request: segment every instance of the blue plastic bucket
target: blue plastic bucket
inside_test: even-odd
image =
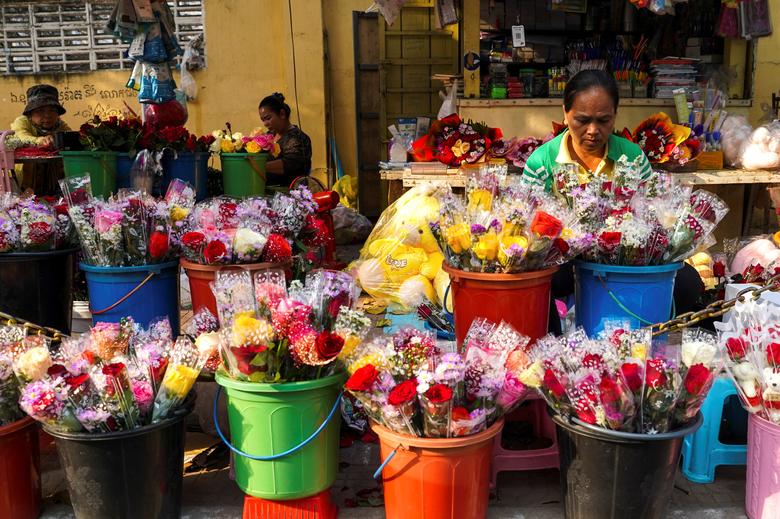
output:
[[[176,178],[180,179],[187,182],[192,185],[196,192],[196,199],[200,200],[207,197],[207,157],[205,160],[197,156],[202,154],[197,154],[189,152],[182,152],[174,153],[166,150],[161,161],[163,170],[163,176],[161,188],[161,195],[164,195],[171,181]],[[206,163],[205,165],[201,165],[202,161]]]
[[[119,153],[117,156],[117,166],[116,189],[131,188],[131,170],[136,156],[131,156],[126,153]]]
[[[194,184],[196,191],[196,199],[199,201],[208,197],[208,171],[209,161],[211,154],[204,152],[199,152],[194,154],[195,156],[196,180],[198,181]]]
[[[577,261],[575,265],[575,309],[576,323],[584,328],[588,335],[593,336],[601,332],[607,322],[630,322],[632,329],[666,321],[671,317],[673,302],[673,295],[676,272],[684,265],[679,263],[655,266],[621,266],[607,265]]]
[[[167,316],[174,332],[174,336],[178,336],[180,323],[179,306],[179,297],[178,260],[159,264],[129,267],[98,267],[80,263],[80,268],[85,273],[89,295],[93,324],[99,322],[117,322],[123,317],[130,316],[143,327],[147,327],[154,319]]]

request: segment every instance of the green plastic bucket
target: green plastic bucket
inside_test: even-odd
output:
[[[215,375],[217,383],[226,389],[228,417],[232,444],[228,443],[234,453],[235,481],[245,494],[264,499],[277,500],[290,500],[312,496],[329,488],[334,483],[338,468],[340,414],[339,409],[339,393],[345,377],[340,374],[313,381],[269,384],[236,381],[219,372]],[[279,457],[272,460],[249,459],[246,454],[255,457]],[[226,442],[215,419],[218,434]]]
[[[106,199],[116,190],[118,153],[109,151],[60,151],[63,160],[64,176],[69,177],[77,177],[89,174],[91,181],[92,194]]]
[[[265,166],[268,157],[266,153],[253,154],[243,153],[222,153],[220,157],[223,177],[224,193],[229,196],[236,197],[247,197],[265,194],[266,175]]]

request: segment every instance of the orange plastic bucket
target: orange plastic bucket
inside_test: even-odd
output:
[[[277,268],[287,269],[290,265],[275,263],[262,263],[227,265],[206,265],[190,262],[182,258],[180,264],[184,269],[187,275],[189,283],[193,312],[197,312],[200,308],[205,307],[215,316],[217,316],[216,300],[209,284],[214,281],[217,271],[224,270],[246,270],[252,273],[263,270],[267,270]]]
[[[454,308],[454,317],[457,342],[461,346],[474,318],[481,317],[497,323],[505,320],[520,332],[535,340],[547,334],[552,276],[559,268],[554,267],[543,270],[514,274],[481,273],[458,270],[444,263],[443,268],[450,276],[451,286]]]
[[[446,439],[418,438],[393,432],[373,423],[372,428],[379,438],[382,460],[387,459],[395,449],[395,454],[382,471],[384,487],[385,510],[387,519],[405,519],[416,517],[443,519],[473,519],[485,517],[488,505],[490,473],[494,439],[502,430],[504,422],[499,420],[487,430],[471,436]]]
[[[28,416],[13,423],[0,427],[0,517],[18,519],[33,519],[39,516],[41,505],[41,485],[39,439],[37,423]]]

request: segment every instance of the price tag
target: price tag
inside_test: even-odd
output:
[[[512,25],[512,33],[513,47],[517,48],[526,46],[525,30],[523,25]]]

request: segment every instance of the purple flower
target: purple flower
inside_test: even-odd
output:
[[[471,233],[474,235],[478,236],[483,234],[488,231],[487,230],[483,225],[479,224],[472,224],[471,229]]]
[[[500,233],[503,227],[501,223],[498,219],[493,219],[490,224],[490,227],[493,228],[496,233]]]

